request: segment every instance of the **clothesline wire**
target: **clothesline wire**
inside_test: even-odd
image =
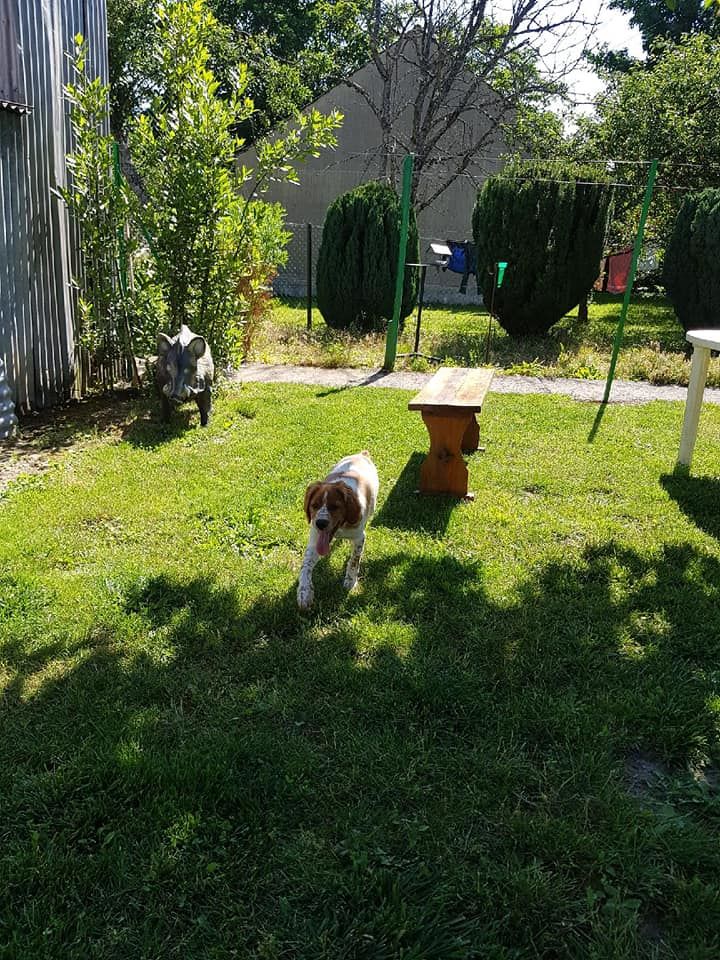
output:
[[[576,180],[563,180],[548,178],[529,177],[519,176],[512,177],[498,174],[496,179],[526,182],[540,182],[572,185],[577,184],[609,187],[632,190],[640,190],[645,184],[637,183],[614,182],[600,181],[590,181],[580,177]],[[698,189],[695,187],[677,187],[672,185],[660,183],[656,183],[654,189],[677,192],[692,192]],[[471,180],[475,178],[469,177]]]
[[[584,184],[611,187],[628,190],[641,190],[644,186],[644,181],[629,182],[623,181],[599,181],[588,180],[582,177],[572,180],[548,177],[544,178],[530,175],[524,175],[520,172],[517,176],[509,176],[502,173],[492,174],[497,178],[506,180],[539,182],[563,184]],[[698,190],[698,186],[677,186],[656,181],[655,190],[678,192],[692,192]],[[309,171],[305,172],[305,177],[315,174],[326,173],[330,170],[334,169],[340,172],[366,175],[368,171],[356,168],[338,167]],[[458,172],[454,177],[467,179],[479,186],[484,177],[466,172]],[[423,173],[421,180],[426,183],[439,182],[440,177],[431,173]]]
[[[501,179],[566,184],[584,183],[590,185],[612,186],[627,189],[640,189],[645,184],[640,182],[635,183],[587,180],[581,177],[576,180],[566,180],[549,177],[543,178],[520,174],[516,176],[509,176],[498,173],[492,175]],[[320,170],[308,171],[311,175],[317,173],[325,173],[333,169],[345,173],[367,174],[367,170],[339,166],[334,168],[324,168]],[[454,177],[466,179],[478,184],[487,177],[466,172],[458,172]],[[421,181],[427,183],[440,182],[440,175],[424,172],[421,177]],[[675,188],[667,187],[667,189],[676,189],[680,190],[696,188]],[[307,178],[308,172],[303,175]]]
[[[590,165],[648,167],[652,160],[631,160],[612,158],[604,158],[576,160],[562,157],[546,157],[542,158],[516,157],[509,155],[474,154],[473,163],[519,163],[531,165],[558,164],[570,166],[575,165],[581,167]],[[720,161],[712,161],[704,163],[675,162],[667,160],[660,160],[659,168],[668,167],[686,169],[696,169],[720,171]],[[405,154],[399,151],[389,152],[370,148],[368,150],[352,154],[351,159],[367,158],[368,160],[389,158],[398,160]],[[422,176],[428,176],[428,168],[446,166],[454,162],[454,158],[442,156],[428,159],[423,167]],[[346,171],[363,172],[346,167],[341,159],[323,168],[322,172],[340,168]]]

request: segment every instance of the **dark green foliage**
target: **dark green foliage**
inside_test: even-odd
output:
[[[401,217],[400,201],[394,190],[385,182],[370,182],[338,197],[327,210],[317,267],[317,298],[319,308],[327,325],[337,328],[357,326],[366,331],[382,329],[393,314]],[[417,270],[406,268],[401,315],[401,321],[413,311],[417,297]],[[406,261],[418,263],[419,247],[417,227],[414,212],[411,208]]]
[[[663,280],[679,320],[685,330],[692,328],[720,328],[720,274],[717,269],[720,258],[720,188],[710,188],[686,197],[678,214],[664,257]]]
[[[535,167],[508,170],[501,176],[490,178],[480,191],[473,214],[473,235],[478,247],[478,268],[486,306],[492,303],[495,262],[508,261],[502,288],[495,290],[493,310],[503,328],[513,336],[544,334],[589,292],[598,275],[611,190],[607,185],[584,182],[577,170],[571,172]],[[598,179],[593,172],[587,179]]]

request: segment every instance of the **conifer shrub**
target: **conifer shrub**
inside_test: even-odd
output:
[[[663,281],[667,294],[684,329],[699,328],[720,328],[720,217],[720,188],[710,188],[685,197],[678,214],[665,253],[663,265]]]
[[[393,315],[401,218],[400,200],[392,187],[382,182],[369,182],[339,196],[328,208],[318,257],[316,278],[318,306],[326,323],[333,328],[357,327],[364,331],[382,330]],[[401,321],[411,313],[417,300],[417,269],[405,268]],[[406,261],[418,263],[418,234],[414,212],[411,208]]]
[[[489,308],[493,299],[496,262],[508,262],[501,288],[494,290],[493,310],[501,325],[511,336],[543,335],[589,293],[599,273],[611,194],[610,185],[592,169],[518,165],[509,167],[500,175],[489,178],[479,192],[473,213],[473,234],[478,253],[478,274],[485,304]]]

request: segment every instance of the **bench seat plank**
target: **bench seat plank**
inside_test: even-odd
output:
[[[494,370],[487,368],[441,368],[417,395],[408,403],[408,409],[433,412],[441,408],[456,408],[465,412],[479,413],[494,375]]]

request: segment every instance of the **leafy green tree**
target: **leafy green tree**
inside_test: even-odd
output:
[[[130,146],[149,201],[139,211],[145,233],[150,237],[157,278],[174,328],[186,322],[194,331],[207,337],[220,361],[237,353],[239,345],[248,340],[243,327],[252,308],[247,295],[261,290],[283,259],[287,236],[282,228],[283,208],[243,196],[240,188],[253,176],[260,192],[273,176],[297,181],[296,164],[335,142],[334,131],[341,119],[337,113],[325,116],[311,110],[286,137],[258,145],[256,171],[236,170],[235,158],[243,143],[233,131],[254,111],[254,103],[245,95],[249,73],[242,67],[236,76],[235,91],[224,99],[218,95],[219,83],[210,68],[207,40],[215,28],[215,19],[202,1],[170,2],[159,6],[158,85],[151,111],[141,114],[131,129]]]
[[[659,40],[666,40],[677,43],[686,35],[701,33],[716,35],[720,32],[720,22],[706,0],[639,0],[610,0],[610,7],[627,13],[633,26],[637,27],[642,36],[643,46],[646,52],[652,54],[655,43]]]
[[[695,194],[685,196],[666,249],[663,267],[663,279],[679,320],[685,330],[695,327],[717,329],[720,325],[720,272],[717,267],[720,262],[720,189],[710,188]]]
[[[473,214],[473,233],[478,251],[478,275],[482,281],[484,302],[492,307],[503,329],[515,336],[544,334],[588,293],[597,277],[602,251],[611,191],[608,185],[596,182],[597,172],[537,165],[509,166],[503,174],[488,179],[479,194]],[[495,264],[500,261],[508,262],[502,286],[495,290]]]
[[[661,41],[654,47],[652,60],[648,66],[635,66],[628,73],[612,77],[608,90],[597,99],[597,119],[583,124],[585,156],[631,160],[658,158],[661,163],[658,184],[652,204],[646,233],[649,240],[663,245],[668,237],[685,191],[720,185],[720,44],[705,34],[685,36],[679,42]],[[615,240],[631,241],[635,234],[643,192],[643,182],[647,171],[645,167],[617,166],[612,178],[632,184],[632,189],[616,191]]]
[[[626,49],[614,50],[605,45],[597,52],[588,54],[588,60],[602,71],[626,73],[634,67],[651,64],[654,54],[654,47],[659,40],[677,43],[687,35],[702,33],[716,37],[720,36],[720,20],[716,12],[720,7],[720,0],[610,0],[609,6],[627,13],[633,26],[637,27],[641,35],[645,53],[649,55],[647,60],[640,60],[631,56]]]
[[[387,183],[375,181],[365,184],[338,197],[329,207],[326,215],[317,266],[317,304],[328,326],[340,328],[358,327],[365,331],[382,329],[393,315],[401,218],[400,202],[396,193]],[[401,320],[413,311],[417,296],[417,270],[405,268]],[[407,262],[417,263],[419,251],[418,233],[414,213],[411,209],[407,251]]]
[[[110,127],[117,140],[124,138],[128,120],[145,106],[152,95],[154,72],[152,68],[154,48],[154,22],[157,0],[107,0],[109,73],[110,85]]]
[[[358,3],[353,0],[322,0],[308,4],[302,0],[288,0],[281,5],[271,5],[253,0],[208,0],[209,10],[215,15],[203,38],[210,56],[208,62],[218,83],[218,94],[222,97],[231,97],[237,64],[244,63],[250,68],[246,94],[253,99],[255,110],[240,122],[238,132],[254,138],[301,109],[366,60],[367,38],[358,28]],[[111,128],[117,140],[123,141],[131,118],[147,111],[162,83],[157,16],[161,0],[108,0],[108,35],[111,88]]]
[[[80,263],[75,283],[78,294],[78,321],[79,342],[88,351],[93,367],[102,375],[105,385],[112,385],[112,363],[121,352],[131,356],[123,295],[117,277],[118,231],[123,229],[128,212],[128,198],[124,189],[115,186],[112,165],[112,139],[107,133],[108,87],[87,72],[87,42],[77,35],[71,61],[73,77],[63,90],[70,105],[74,148],[67,161],[71,176],[69,186],[60,191],[78,229]]]

